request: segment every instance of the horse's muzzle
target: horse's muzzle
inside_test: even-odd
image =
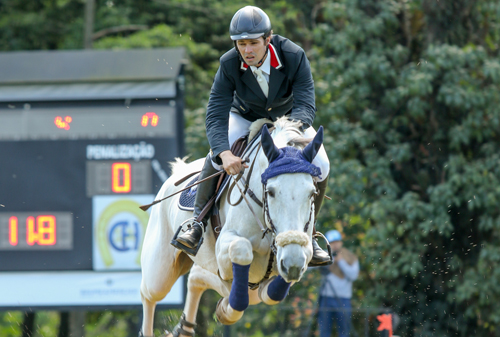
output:
[[[281,260],[281,274],[284,279],[288,282],[298,281],[301,277],[304,270],[304,267],[297,266],[295,265],[288,267],[286,267],[284,262],[285,261]]]

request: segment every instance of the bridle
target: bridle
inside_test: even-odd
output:
[[[249,288],[253,290],[258,288],[260,284],[269,278],[273,269],[273,265],[277,251],[276,244],[278,233],[270,214],[268,196],[267,183],[262,184],[263,192],[262,201],[260,201],[252,190],[249,185],[254,166],[257,160],[258,154],[261,148],[261,140],[253,144],[242,156],[243,158],[248,151],[244,161],[248,162],[251,154],[257,149],[254,157],[250,165],[246,179],[244,176],[244,168],[236,177],[232,176],[233,182],[228,191],[227,196],[227,201],[229,205],[234,206],[238,205],[243,200],[244,200],[260,228],[262,233],[262,240],[268,233],[272,233],[272,240],[270,246],[270,254],[266,273],[260,281],[255,283],[249,283]],[[311,197],[311,205],[308,220],[304,226],[303,235],[308,232],[312,217],[313,211],[314,199],[318,194],[316,191]],[[263,208],[264,214],[264,225],[261,221],[246,195],[248,195],[259,207]],[[235,203],[231,203],[230,196],[235,185],[240,193],[240,197]],[[240,181],[244,186],[240,188]]]
[[[267,184],[263,184],[263,205],[265,217],[265,222],[270,225],[269,226],[268,228],[270,229],[274,236],[276,236],[277,231],[269,212],[268,192],[267,188]],[[307,232],[309,228],[312,217],[313,211],[314,199],[318,193],[316,191],[311,197],[311,204],[308,221],[306,223],[304,227],[303,232],[307,233]]]
[[[262,197],[262,201],[258,199],[250,187],[249,183],[257,157],[261,147],[261,142],[259,141],[251,147],[245,160],[249,162],[250,155],[257,149],[255,156],[252,161],[246,178],[244,176],[244,170],[239,174],[236,177],[232,176],[233,182],[228,191],[227,198],[228,205],[234,206],[238,205],[244,199],[261,230],[262,234],[262,240],[266,235],[267,233],[271,233],[273,237],[273,241],[271,247],[276,254],[276,248],[274,243],[277,235],[278,235],[276,227],[269,211],[269,207],[267,183],[262,184],[263,193]],[[247,193],[255,203],[262,208],[264,212],[264,225],[260,220],[247,197],[246,198]],[[304,226],[303,232],[307,233],[312,219],[314,200],[318,193],[316,192],[311,197],[311,205],[308,220]],[[237,202],[232,203],[230,199],[231,193],[235,185],[239,190],[241,195]],[[240,180],[243,184],[243,189],[239,185]]]

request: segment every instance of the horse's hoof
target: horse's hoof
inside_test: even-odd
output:
[[[235,320],[229,320],[228,317],[226,310],[227,305],[223,305],[222,303],[225,298],[221,298],[217,303],[216,307],[216,311],[215,311],[218,321],[224,325],[231,325],[235,323],[240,319],[242,315]]]

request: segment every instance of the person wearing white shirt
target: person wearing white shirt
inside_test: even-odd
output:
[[[338,337],[348,337],[350,329],[352,308],[351,303],[353,282],[358,278],[359,272],[359,262],[356,255],[343,247],[342,234],[336,230],[330,230],[325,235],[330,244],[334,258],[333,264],[328,267],[321,267],[324,277],[320,292],[318,320],[318,324],[320,329],[320,337],[330,337],[333,329],[333,323],[336,322]]]

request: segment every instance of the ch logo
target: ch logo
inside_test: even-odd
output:
[[[97,224],[96,239],[101,257],[106,267],[111,267],[114,263],[112,249],[118,252],[124,252],[133,250],[137,252],[135,260],[136,265],[140,265],[140,258],[142,247],[141,233],[145,233],[149,217],[148,213],[144,212],[139,208],[140,204],[132,200],[125,199],[116,201],[112,203],[104,209],[100,216]],[[117,220],[117,222],[112,222],[113,218],[118,214],[122,214],[127,213],[128,220]]]
[[[120,252],[125,252],[131,250],[137,250],[139,245],[140,233],[139,225],[137,221],[132,222],[126,221],[121,221],[116,223],[110,228],[109,235],[108,239],[111,246],[116,250]]]

